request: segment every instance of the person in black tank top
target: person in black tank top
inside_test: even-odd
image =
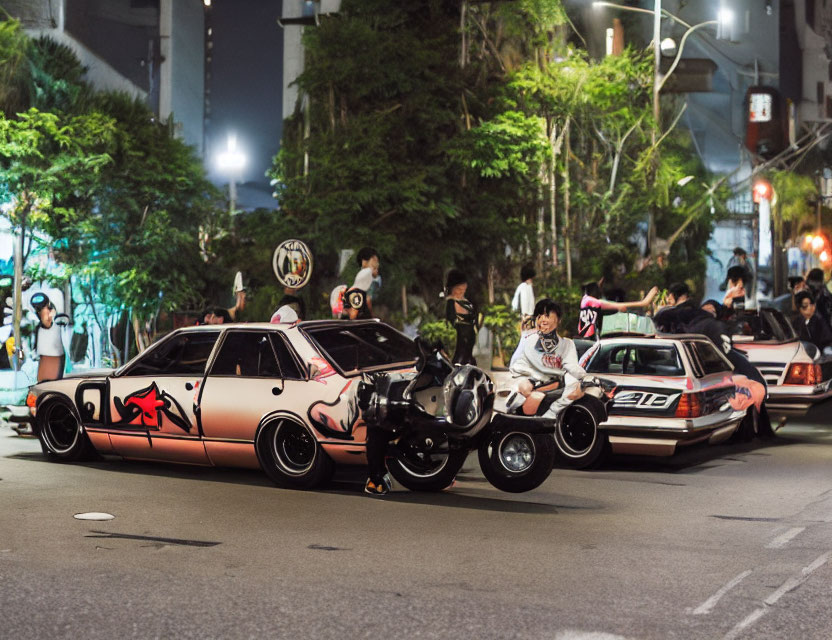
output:
[[[454,269],[449,272],[446,283],[447,300],[446,305],[446,320],[455,328],[457,336],[456,347],[452,359],[453,364],[469,364],[476,365],[476,361],[473,355],[473,350],[476,340],[478,317],[477,309],[473,303],[465,297],[467,290],[467,278],[461,271]]]

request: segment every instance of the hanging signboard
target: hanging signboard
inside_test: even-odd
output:
[[[285,287],[299,289],[308,284],[311,278],[313,263],[311,252],[305,243],[296,239],[291,239],[283,242],[276,248],[273,257],[273,269],[279,282]]]

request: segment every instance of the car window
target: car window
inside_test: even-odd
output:
[[[755,341],[769,341],[786,342],[796,339],[796,333],[780,311],[769,308],[765,308],[757,312],[738,313],[733,331],[733,335],[750,336]]]
[[[317,343],[324,355],[343,372],[353,372],[367,369],[399,366],[412,364],[418,356],[418,350],[414,342],[391,327],[375,322],[364,324],[341,323],[337,325],[313,326],[304,330]]]
[[[697,371],[697,377],[719,373],[730,373],[732,370],[729,364],[725,359],[721,357],[714,345],[710,342],[700,341],[691,341],[689,345],[695,356],[699,365],[700,371]]]
[[[220,350],[209,375],[216,376],[263,377],[280,378],[280,371],[271,342],[266,332],[252,331],[229,331],[221,345]]]
[[[617,343],[602,345],[587,365],[586,371],[592,373],[634,375],[684,376],[685,371],[675,345],[634,345]]]
[[[284,339],[276,333],[272,332],[271,337],[273,347],[277,356],[282,377],[295,380],[306,378],[300,367],[290,348]]]
[[[150,350],[136,361],[125,373],[126,376],[183,375],[202,375],[214,346],[219,336],[219,331],[196,331],[176,334]]]

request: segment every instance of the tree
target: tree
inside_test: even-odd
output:
[[[42,113],[33,108],[12,120],[0,113],[0,188],[3,192],[3,201],[10,204],[5,213],[17,232],[17,247],[15,252],[14,335],[20,337],[21,305],[24,237],[28,226],[50,232],[55,228],[76,220],[78,215],[76,203],[89,199],[96,184],[96,177],[108,162],[114,131],[113,121],[97,113],[60,119],[56,114]]]

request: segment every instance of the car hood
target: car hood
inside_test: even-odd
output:
[[[109,376],[115,371],[111,368],[99,368],[97,369],[92,369],[74,372],[65,375],[64,378],[97,378]]]

